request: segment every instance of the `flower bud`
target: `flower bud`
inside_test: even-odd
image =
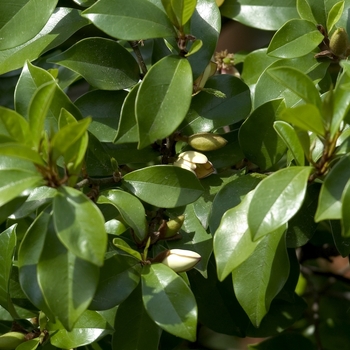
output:
[[[201,256],[197,253],[189,250],[176,249],[172,249],[170,250],[169,250],[167,255],[162,262],[162,263],[166,265],[176,272],[178,273],[187,271],[191,269],[201,260]]]
[[[227,140],[222,137],[219,135],[211,133],[196,133],[198,134],[191,135],[188,139],[188,144],[195,149],[201,151],[211,151],[216,150],[223,147],[227,144]]]
[[[219,8],[223,3],[225,0],[216,0],[216,3]]]
[[[215,170],[211,162],[209,162],[207,158],[204,154],[194,151],[187,151],[180,154],[177,159],[174,163],[174,165],[180,167],[184,169],[192,172],[200,179],[208,176],[215,172]]]
[[[168,238],[172,237],[178,233],[184,222],[185,217],[186,216],[182,215],[180,216],[179,216],[174,219],[169,220],[166,224],[167,228],[166,227],[165,238]]]
[[[23,333],[17,332],[9,332],[0,336],[0,350],[10,350],[14,349],[26,340],[25,336]]]
[[[333,34],[330,39],[329,46],[332,53],[337,56],[342,57],[346,57],[347,51],[349,44],[348,36],[344,28],[338,28]]]

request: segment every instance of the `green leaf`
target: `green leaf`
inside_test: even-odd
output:
[[[113,142],[118,128],[119,119],[122,112],[121,110],[125,99],[129,96],[126,91],[122,90],[116,91],[94,90],[85,94],[76,100],[75,104],[79,109],[84,117],[92,117],[92,122],[89,127],[89,131],[102,142]]]
[[[36,171],[27,171],[23,169],[0,169],[0,207],[20,195],[24,191],[29,190],[37,186],[42,184],[43,181],[41,175]],[[0,151],[1,154],[1,148]]]
[[[294,58],[303,56],[307,54],[317,47],[323,41],[323,35],[319,32],[314,23],[301,19],[292,19],[284,24],[274,35],[269,45],[267,53],[272,56],[283,58]]]
[[[145,266],[142,271],[141,279],[142,285],[142,297],[144,306],[151,319],[161,328],[174,335],[190,341],[195,341],[196,337],[197,315],[197,307],[195,298],[188,286],[180,276],[163,264],[155,264],[153,265]]]
[[[178,241],[168,241],[167,244],[170,249],[179,249],[190,250],[196,252],[201,256],[201,260],[196,264],[195,268],[206,278],[207,276],[207,264],[212,252],[212,236],[207,233],[199,219],[196,215],[194,204],[187,205],[185,211],[181,210],[183,208],[180,208],[170,211],[174,216],[185,215],[185,220],[181,228],[180,233],[182,239]]]
[[[325,128],[323,122],[322,117],[318,108],[311,104],[303,104],[293,108],[289,108],[285,110],[281,113],[280,118],[296,126],[305,131],[311,131],[320,136],[325,136]]]
[[[112,344],[113,350],[123,349],[124,350],[136,350],[134,349],[142,350],[157,349],[159,344],[159,340],[161,333],[161,329],[155,324],[146,311],[142,301],[141,282],[138,288],[136,288],[124,302],[118,307],[114,325],[115,332],[113,333]]]
[[[236,268],[247,259],[254,251],[260,241],[252,241],[251,235],[248,227],[247,212],[252,199],[253,192],[248,193],[240,204],[225,212],[221,219],[220,224],[214,235],[214,251],[217,267],[217,272],[219,280],[222,281]]]
[[[53,229],[52,220],[52,216],[45,212],[41,212],[33,222],[27,231],[21,243],[18,254],[19,279],[21,287],[27,297],[38,309],[43,311],[47,316],[53,319],[55,319],[45,300],[42,292],[39,286],[37,274],[38,265],[42,251],[43,251],[45,239],[48,231]]]
[[[291,167],[277,171],[263,180],[256,188],[251,201],[248,211],[248,225],[253,238],[255,240],[274,231],[283,225],[292,218],[301,206],[304,200],[308,178],[312,169],[311,167]]]
[[[345,4],[344,0],[342,0],[333,5],[333,6],[329,12],[328,11],[327,22],[327,29],[328,33],[330,33],[336,23],[337,23],[341,16],[344,10],[344,6]]]
[[[28,62],[26,62],[18,81],[15,92],[15,103],[16,111],[27,119],[29,119],[29,109],[33,96],[41,86],[55,81],[52,75],[43,69],[35,66]],[[50,134],[57,129],[57,121],[63,107],[65,109],[75,116],[76,119],[81,119],[82,117],[79,111],[70,100],[68,96],[61,90],[55,82],[56,88],[50,105],[50,109],[45,120],[45,129]],[[49,92],[46,89],[44,91]]]
[[[139,142],[138,133],[136,118],[135,103],[137,95],[140,85],[138,84],[134,86],[125,99],[121,110],[118,128],[115,137],[114,142],[117,144]]]
[[[0,234],[0,305],[11,313],[13,317],[16,317],[16,313],[13,313],[14,309],[11,299],[9,291],[9,286],[12,267],[14,255],[16,244],[16,233],[15,229],[16,225],[13,225],[7,229]]]
[[[305,162],[305,157],[303,149],[297,134],[295,130],[292,126],[287,123],[283,121],[275,121],[273,125],[274,128],[280,137],[291,152],[296,163],[295,165],[304,166]]]
[[[20,344],[20,345],[16,347],[16,349],[21,350],[34,350],[39,346],[40,342],[40,338],[39,337],[37,338],[32,339]]]
[[[0,5],[0,11],[2,15],[0,26],[0,51],[12,48],[20,45],[32,39],[44,26],[49,19],[57,4],[58,0],[50,0],[43,3],[39,0],[20,0],[15,3],[11,2],[5,2]],[[27,19],[31,19],[30,23]]]
[[[262,104],[273,99],[284,98],[287,107],[294,106],[301,98],[271,77],[271,75],[267,73],[267,69],[265,69],[260,76],[255,87],[253,100],[254,102],[254,108],[256,108]],[[296,68],[305,73],[315,82],[319,82],[325,75],[330,62],[326,60],[318,62],[314,57],[315,52],[310,52],[310,53],[299,58],[287,59],[280,59],[269,65],[268,69],[279,67],[291,67]],[[265,89],[267,85],[270,89]]]
[[[228,1],[226,0],[220,8],[223,16],[234,19],[246,25],[265,30],[278,30],[284,23],[290,19],[298,17],[295,4],[295,0],[274,0],[262,3],[260,0],[240,0],[239,3],[235,1]],[[275,16],[277,12],[279,16]]]
[[[99,89],[106,90],[118,90],[127,88],[136,84],[140,78],[139,67],[132,55],[122,46],[113,40],[102,38],[87,38],[80,41],[65,51],[49,59],[49,61],[66,67],[78,73],[86,79],[89,84]]]
[[[196,7],[197,1],[198,0],[170,0],[171,2],[171,6],[175,15],[177,19],[177,22],[179,25],[181,27],[187,23],[190,19]]]
[[[30,135],[29,126],[27,122],[21,115],[10,109],[0,106],[0,138],[5,138],[6,141],[12,141],[24,144],[31,144],[31,140]]]
[[[191,104],[191,108],[195,110],[200,116],[208,119],[212,119],[217,122],[216,125],[221,126],[233,124],[246,118],[249,114],[251,110],[251,98],[248,86],[240,79],[227,74],[213,76],[207,80],[205,87],[223,92],[226,96],[225,98],[219,98],[203,91],[193,97]]]
[[[125,175],[123,178],[123,185],[132,193],[144,201],[151,204],[159,207],[168,208],[177,207],[188,204],[195,201],[203,192],[203,188],[198,180],[193,173],[178,167],[169,165],[160,165],[158,166],[150,166],[146,168],[134,171]]]
[[[97,27],[106,33],[113,37],[124,40],[137,40],[155,38],[161,38],[174,37],[175,33],[174,29],[166,14],[149,0],[135,0],[129,3],[122,0],[101,0],[83,12],[82,16],[87,18]]]
[[[309,0],[297,0],[297,9],[298,13],[301,18],[301,19],[309,21],[317,25],[317,22],[315,18],[314,17],[312,10],[308,1]]]
[[[20,159],[26,160],[38,165],[44,166],[46,165],[44,161],[39,154],[39,153],[28,146],[17,143],[13,143],[9,142],[10,143],[6,143],[0,144],[0,154],[3,156],[9,156]],[[36,173],[39,177],[40,174],[37,171]]]
[[[127,242],[120,238],[114,238],[113,241],[113,245],[115,246],[122,251],[133,257],[139,262],[143,261],[142,260],[142,258],[141,253],[130,247],[130,246]]]
[[[87,20],[81,17],[79,11],[75,9],[62,7],[56,9],[40,32],[33,38],[16,47],[6,50],[0,51],[0,74],[1,74],[23,67],[23,66],[27,60],[32,61],[44,53],[59,45],[79,29],[90,23]],[[36,0],[39,6],[43,6],[40,1]],[[24,23],[28,23],[26,19]],[[31,24],[27,27],[30,28]]]
[[[141,272],[141,264],[135,258],[119,254],[118,253],[105,261],[103,266],[100,271],[100,275],[97,289],[89,308],[95,310],[106,310],[111,308],[124,302],[137,286],[139,284]]]
[[[134,196],[126,192],[119,190],[111,190],[99,197],[98,202],[100,204],[110,204],[116,207],[120,213],[123,219],[133,230],[138,239],[142,242],[146,237],[147,229],[148,227],[146,219],[146,215],[145,210],[141,202]]]
[[[60,348],[69,348],[71,349],[90,344],[102,337],[113,332],[112,326],[108,324],[104,317],[95,311],[86,310],[75,324],[73,329],[70,331],[66,330],[59,321],[53,322],[49,321],[47,324],[47,329],[50,333],[50,343],[54,346]]]
[[[99,268],[90,262],[79,258],[70,251],[66,249],[58,238],[51,220],[50,227],[47,233],[38,264],[37,265],[38,281],[45,300],[52,312],[59,320],[65,329],[69,331],[73,330],[74,325],[89,305],[94,295],[98,282]],[[56,208],[53,213],[57,215],[58,209]],[[98,234],[102,231],[96,230]],[[90,227],[94,227],[92,223]],[[74,211],[74,208],[69,209]],[[85,245],[88,242],[84,241]]]
[[[55,229],[59,239],[69,251],[69,252],[90,263],[102,267],[107,243],[107,237],[104,226],[104,219],[101,213],[94,203],[81,192],[69,187],[60,187],[53,201],[53,214]]]
[[[194,54],[200,50],[202,48],[203,44],[202,40],[198,39],[197,39],[193,41],[189,50],[187,54],[185,54],[185,57],[188,57]]]
[[[284,154],[286,150],[286,145],[274,130],[273,125],[279,112],[279,109],[281,105],[281,100],[272,100],[256,108],[251,115],[247,118],[240,128],[239,133],[239,140],[241,148],[246,158],[259,166],[263,170],[270,168],[278,162]]]
[[[299,70],[295,68],[291,67],[276,67],[278,68],[268,69],[267,72],[269,74],[282,85],[283,85],[295,93],[307,103],[315,105],[319,110],[323,107],[319,93],[312,80],[306,74]]]
[[[343,192],[347,184],[350,177],[350,154],[349,154],[341,158],[328,173],[322,185],[319,197],[319,201],[317,210],[315,216],[315,221],[318,222],[329,219],[342,219],[342,198]]]
[[[217,194],[214,199],[212,206],[212,211],[209,222],[210,232],[214,233],[218,228],[220,224],[221,219],[226,211],[239,205],[247,193],[254,189],[257,185],[266,175],[261,174],[253,173],[239,176],[235,178],[231,181],[223,186]]]
[[[287,252],[284,231],[285,233],[286,225],[282,225],[269,235],[265,236],[258,244],[253,254],[234,270],[232,274],[232,279],[236,297],[251,321],[255,327],[259,327],[264,316],[268,313],[272,300],[282,288],[287,280],[289,273],[289,261]],[[251,203],[254,203],[254,194]]]
[[[342,223],[342,236],[346,237],[350,237],[350,221],[348,215],[350,204],[350,182],[348,181],[344,189],[341,200],[342,204],[341,208],[342,214],[341,225]]]
[[[32,140],[37,150],[40,145],[43,136],[45,121],[55,94],[56,87],[55,83],[51,81],[41,86],[34,94],[29,107],[28,119]]]
[[[192,74],[190,65],[187,60],[176,56],[166,56],[155,64],[148,72],[143,80],[137,93],[136,102],[136,117],[138,126],[139,142],[138,148],[143,148],[149,145],[155,141],[166,137],[176,130],[185,117],[190,105],[192,96]]]
[[[53,136],[50,144],[51,148],[52,160],[54,162],[61,156],[63,156],[66,164],[76,160],[80,163],[85,153],[87,143],[80,144],[79,141],[80,140],[87,136],[86,132],[91,122],[91,118],[85,118],[77,122],[69,124],[64,126]],[[81,151],[79,146],[83,146],[83,149]],[[65,111],[62,114],[69,113]],[[79,158],[80,151],[82,154]]]

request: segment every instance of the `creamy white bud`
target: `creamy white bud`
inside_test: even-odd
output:
[[[166,265],[176,272],[178,273],[187,271],[191,269],[201,260],[201,256],[197,253],[189,250],[176,249],[172,249],[170,250],[169,250],[168,254],[162,262],[162,263]]]
[[[180,159],[183,159],[190,162],[200,164],[204,164],[208,162],[208,161],[207,157],[203,154],[199,152],[193,151],[186,151],[178,155],[179,160]]]

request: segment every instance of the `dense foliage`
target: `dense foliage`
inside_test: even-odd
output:
[[[270,337],[251,349],[350,349],[350,281],[342,275],[325,270],[319,262],[350,254],[350,66],[349,62],[350,0],[222,0],[69,0],[18,0],[0,2],[0,226],[0,349],[32,350],[38,348],[138,350],[204,348],[199,335],[202,328],[237,337]],[[268,47],[248,53],[215,53],[223,16],[253,27],[275,32]],[[88,91],[73,102],[68,96],[76,84],[88,86]]]

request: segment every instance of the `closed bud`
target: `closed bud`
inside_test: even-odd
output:
[[[331,52],[335,55],[339,57],[346,57],[347,53],[347,50],[349,45],[348,36],[344,28],[338,28],[333,34],[330,39],[329,47],[330,47]]]
[[[211,151],[216,150],[223,147],[227,144],[227,140],[222,137],[219,135],[211,133],[200,133],[192,135],[188,138],[188,144],[193,148],[200,151]]]
[[[26,340],[25,336],[23,333],[17,332],[9,332],[0,336],[0,350],[10,350],[14,349]]]
[[[166,224],[167,228],[166,229],[165,237],[168,238],[172,237],[178,233],[178,232],[181,228],[184,222],[185,217],[186,216],[183,215],[179,216],[174,219],[169,220]]]
[[[176,249],[172,249],[167,252],[166,257],[162,261],[162,263],[168,266],[174,271],[178,273],[187,271],[191,269],[201,260],[201,256],[197,253],[189,250]]]

